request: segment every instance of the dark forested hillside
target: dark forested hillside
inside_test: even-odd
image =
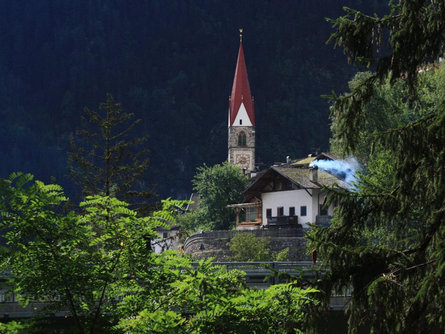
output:
[[[252,93],[255,97],[257,136],[257,161],[267,162],[283,160],[285,155],[296,157],[312,151],[327,149],[329,136],[328,103],[319,96],[334,90],[342,90],[353,73],[345,64],[343,55],[325,44],[332,30],[324,17],[338,17],[342,12],[342,6],[352,5],[370,14],[383,11],[384,1],[292,0],[273,1],[267,0],[140,0],[136,1],[100,0],[0,0],[0,177],[6,177],[10,172],[18,170],[34,173],[38,178],[48,181],[52,175],[71,192],[76,191],[67,176],[66,161],[70,137],[80,125],[80,115],[85,106],[95,110],[110,92],[127,112],[134,112],[142,121],[137,129],[138,135],[147,135],[151,162],[145,177],[145,185],[157,184],[157,191],[163,196],[186,196],[191,190],[191,179],[198,165],[219,163],[227,158],[227,108],[239,43],[238,28],[244,27],[244,48]]]

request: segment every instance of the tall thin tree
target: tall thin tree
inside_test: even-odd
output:
[[[69,154],[68,162],[70,174],[76,184],[80,186],[84,196],[99,194],[116,197],[134,203],[134,198],[152,198],[152,192],[146,189],[142,180],[143,174],[146,170],[149,162],[147,149],[140,146],[146,142],[146,136],[138,137],[133,135],[135,127],[141,120],[134,120],[134,114],[123,112],[121,104],[115,101],[112,96],[108,93],[106,101],[100,104],[98,112],[85,107],[82,119],[82,129],[76,131],[76,135],[71,138],[71,144],[72,150]]]

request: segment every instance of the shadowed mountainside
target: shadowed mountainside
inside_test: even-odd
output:
[[[70,137],[80,125],[80,114],[85,106],[95,110],[109,92],[122,103],[125,112],[134,112],[142,120],[136,134],[147,134],[151,162],[145,177],[139,186],[143,188],[155,183],[161,196],[186,197],[191,189],[190,181],[198,165],[219,163],[227,158],[227,108],[238,48],[238,27],[244,27],[244,47],[251,89],[255,98],[257,147],[257,161],[266,163],[283,160],[286,155],[297,157],[312,151],[327,150],[329,137],[328,104],[320,95],[343,90],[353,73],[346,65],[343,55],[325,44],[332,30],[324,17],[338,17],[342,12],[342,6],[353,4],[368,13],[382,12],[384,1],[323,1],[270,1],[264,0],[236,1],[174,0],[116,1],[65,0],[15,1],[0,0],[0,112],[1,178],[16,170],[34,173],[38,179],[48,181],[52,175],[72,194],[78,191],[67,177],[66,160]]]

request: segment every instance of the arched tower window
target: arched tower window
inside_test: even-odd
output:
[[[238,136],[238,146],[246,146],[246,134],[242,131],[241,131]]]

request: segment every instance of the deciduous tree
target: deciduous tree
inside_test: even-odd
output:
[[[240,168],[225,161],[224,163],[215,165],[211,167],[205,165],[198,167],[197,172],[193,180],[194,188],[199,195],[198,212],[198,224],[214,230],[223,229],[230,229],[233,225],[235,217],[234,209],[227,208],[227,205],[239,202],[243,199],[242,193],[248,183],[248,179],[242,172]]]
[[[183,259],[176,258],[172,261],[164,259],[170,266],[170,270],[164,271],[161,264],[158,272],[163,274],[167,283],[160,294],[154,299],[149,297],[141,298],[144,303],[142,309],[138,310],[132,306],[137,297],[133,295],[128,300],[124,300],[128,307],[126,315],[116,327],[125,332],[138,333],[146,333],[149,327],[153,333],[301,333],[309,330],[306,313],[309,307],[315,305],[314,295],[317,291],[311,288],[303,289],[291,284],[273,286],[266,290],[250,289],[246,287],[242,272],[234,270],[228,272],[224,267],[212,265],[210,260],[201,260],[195,267]],[[140,289],[149,289],[150,285],[142,285]],[[180,264],[180,268],[171,264],[172,263]]]
[[[157,234],[153,230],[159,226],[166,226],[165,222],[174,220],[173,207],[182,204],[178,202],[165,201],[163,210],[157,211],[146,217],[137,217],[136,212],[129,209],[128,204],[108,196],[90,196],[80,204],[84,209],[84,213],[80,215],[73,212],[62,213],[61,207],[66,199],[60,186],[51,184],[46,185],[39,181],[33,181],[31,175],[18,173],[0,182],[0,231],[6,242],[1,260],[0,267],[2,273],[8,273],[9,287],[19,294],[22,303],[27,304],[33,301],[45,301],[49,312],[69,311],[79,333],[92,333],[109,324],[115,302],[114,296],[110,295],[115,287],[130,279],[137,268],[150,266],[152,259],[150,240]]]

